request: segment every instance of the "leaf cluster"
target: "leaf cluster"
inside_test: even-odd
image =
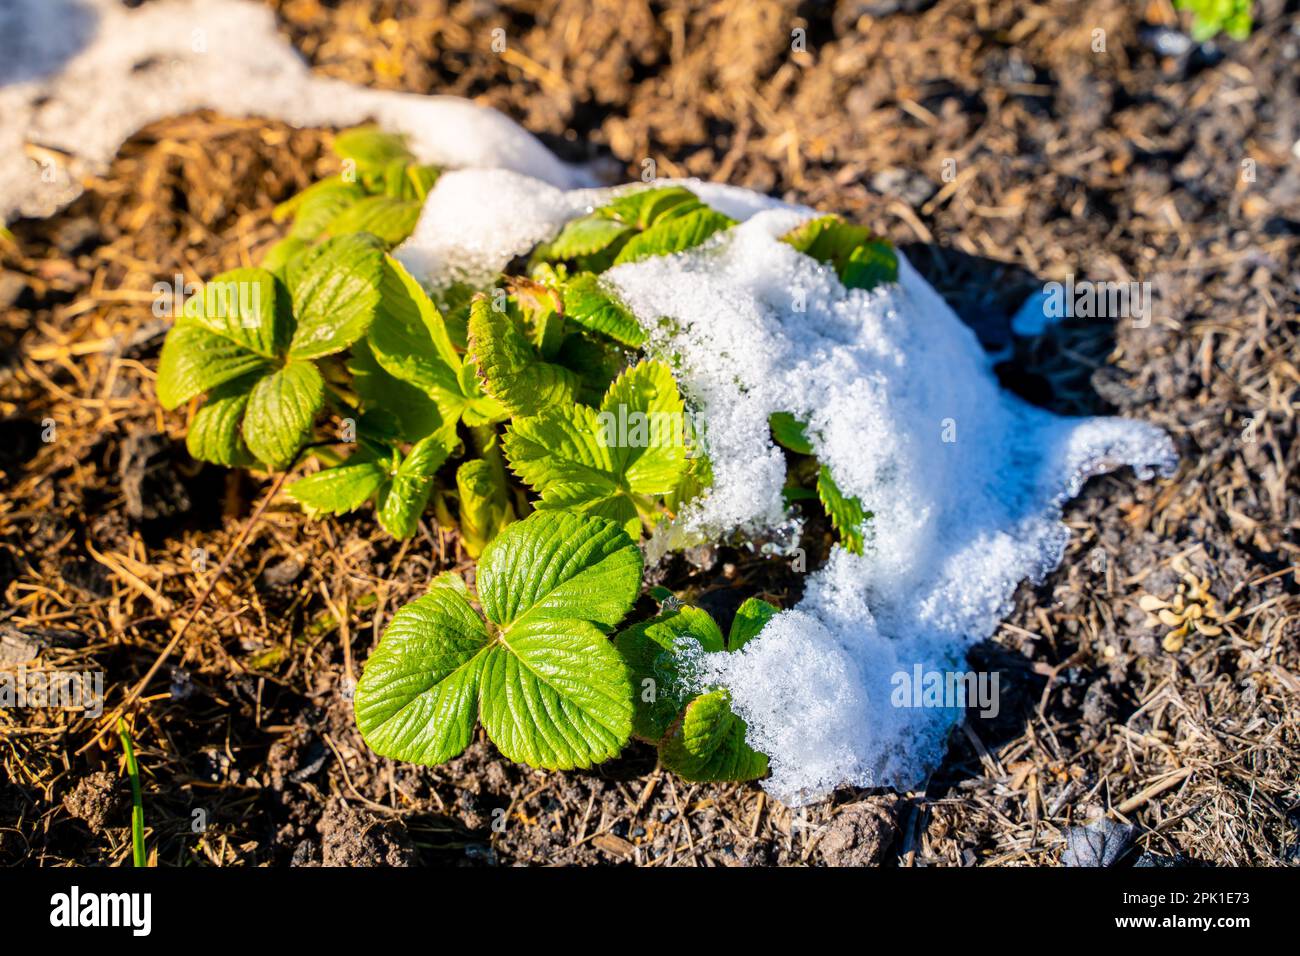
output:
[[[712,241],[735,223],[678,185],[627,192],[569,224],[528,256],[521,274],[502,275],[491,287],[425,289],[388,250],[411,232],[439,170],[418,163],[400,137],[365,128],[338,135],[334,147],[343,169],[277,207],[290,232],[255,266],[218,275],[186,304],[163,346],[156,385],[164,408],[190,407],[188,446],[193,457],[222,465],[277,470],[296,467],[308,450],[318,465],[287,486],[287,494],[313,514],[343,515],[369,507],[391,536],[410,539],[430,512],[478,563],[475,591],[454,573],[436,578],[426,594],[394,614],[355,691],[357,722],[373,750],[400,760],[438,764],[465,750],[477,726],[510,758],[544,768],[586,767],[616,755],[634,734],[656,744],[663,765],[691,780],[755,779],[766,773],[766,757],[749,747],[726,690],[701,680],[707,655],[738,652],[777,610],[761,601],[746,601],[726,638],[705,611],[679,605],[615,633],[641,592],[641,536],[709,487],[711,469],[669,365],[656,355],[652,331],[636,319],[601,273],[619,265],[680,252]],[[897,263],[888,245],[833,216],[796,228],[785,241],[834,268],[846,285],[863,288],[896,278]],[[861,548],[862,507],[840,494],[823,466],[816,490],[847,546]],[[804,457],[813,454],[803,426],[788,415],[772,417],[776,440]]]
[[[362,232],[376,236],[391,248],[408,237],[416,224],[425,198],[438,180],[439,168],[416,162],[403,137],[368,126],[345,131],[334,138],[332,148],[342,167],[339,173],[319,181],[274,208],[273,217],[277,222],[290,221],[288,235],[270,250],[262,264],[273,270],[322,238]]]

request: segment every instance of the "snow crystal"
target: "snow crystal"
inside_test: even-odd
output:
[[[1089,476],[1129,464],[1145,476],[1174,466],[1169,437],[1152,425],[1116,419],[1064,419],[1028,405],[1000,388],[976,337],[901,255],[899,283],[867,291],[845,289],[832,270],[779,241],[779,236],[815,213],[736,189],[686,181],[704,199],[745,222],[689,252],[616,267],[605,274],[650,333],[650,350],[671,358],[684,393],[702,415],[716,482],[649,549],[741,531],[755,536],[789,521],[781,494],[786,472],[783,454],[770,440],[768,416],[785,410],[808,422],[811,442],[845,493],[858,496],[871,513],[865,555],[835,549],[827,565],[811,574],[799,605],[780,614],[738,654],[711,655],[709,679],[730,688],[735,709],[748,722],[750,743],[771,757],[770,791],[790,804],[815,799],[839,785],[916,787],[939,761],[958,709],[898,707],[891,702],[892,679],[898,672],[963,669],[968,646],[994,633],[1022,579],[1038,580],[1061,561],[1068,538],[1059,507]],[[470,273],[487,276],[611,194],[590,190],[566,193],[513,174],[467,171],[442,178],[420,224],[400,254],[430,286]]]
[[[517,170],[559,186],[574,187],[588,181],[583,173],[560,162],[532,136],[503,115],[460,98],[373,91],[311,73],[302,59],[277,32],[273,10],[246,0],[157,0],[132,10],[118,0],[6,0],[0,9],[0,222],[18,215],[47,216],[78,195],[83,174],[103,171],[126,138],[150,122],[205,107],[231,115],[271,117],[300,126],[350,126],[373,120],[388,130],[408,133],[412,149],[422,161],[453,167],[493,167]]]

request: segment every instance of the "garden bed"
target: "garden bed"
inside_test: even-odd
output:
[[[1221,863],[1272,863],[1296,852],[1297,653],[1295,615],[1295,315],[1296,177],[1284,76],[1295,60],[1279,19],[1219,63],[1161,60],[1142,46],[1129,5],[1104,6],[1084,23],[1070,4],[1018,21],[967,3],[882,19],[855,33],[844,9],[808,23],[817,69],[781,60],[788,25],[777,7],[739,5],[638,26],[633,16],[594,31],[587,3],[474,19],[429,8],[398,30],[361,28],[349,5],[283,4],[284,27],[321,71],[372,85],[476,94],[521,120],[569,159],[598,157],[626,179],[651,155],[662,173],[718,177],[852,216],[895,240],[992,348],[1012,351],[998,370],[1007,386],[1058,412],[1121,412],[1165,427],[1183,454],[1177,477],[1147,485],[1126,473],[1092,481],[1065,512],[1073,533],[1064,565],[1037,588],[1021,587],[1015,611],[973,660],[1003,675],[1002,713],[956,733],[947,758],[922,794],[841,790],[831,802],[791,812],[751,785],[690,785],[656,769],[654,749],[639,744],[595,771],[549,775],[506,763],[484,739],[438,769],[390,764],[363,747],[344,694],[388,617],[439,572],[471,567],[453,539],[430,526],[407,545],[383,535],[368,514],[310,523],[283,498],[250,522],[271,483],[193,463],[179,443],[184,421],[156,410],[151,376],[167,324],[150,310],[158,280],[207,278],[247,262],[281,234],[270,208],[330,169],[327,132],[199,113],[157,124],[135,137],[81,199],[51,220],[16,223],[19,252],[6,251],[0,334],[12,358],[0,373],[7,489],[0,524],[6,639],[44,644],[41,660],[108,673],[110,707],[149,670],[210,578],[195,573],[196,554],[218,563],[250,529],[181,647],[148,686],[134,723],[152,848],[161,864],[299,862],[984,863],[1051,862],[1063,849],[1063,831],[1095,809],[1120,807],[1152,854]],[[107,862],[130,856],[124,793],[96,771],[117,769],[116,740],[88,748],[90,722],[5,711],[0,748],[6,772],[0,852],[6,860]],[[1027,293],[1069,273],[1112,279],[1157,276],[1161,304],[1150,328],[1074,319],[1033,340],[1011,339],[1008,318]],[[760,590],[787,608],[799,598],[799,578],[733,547],[711,547],[666,565],[655,580],[725,615]],[[1224,635],[1165,650],[1137,604],[1143,593],[1169,598],[1181,580],[1179,560],[1240,616]],[[518,57],[488,58],[472,52],[496,24],[523,38]],[[1114,56],[1098,63],[1084,41],[1097,18]],[[402,35],[436,38],[443,55],[430,64]],[[1249,188],[1238,180],[1243,142],[1259,171]],[[806,534],[813,550],[829,548],[832,529],[812,523]],[[943,183],[935,157],[959,157],[956,185]],[[190,828],[198,808],[209,824],[201,839]]]

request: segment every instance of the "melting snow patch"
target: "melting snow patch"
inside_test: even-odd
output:
[[[526,131],[501,114],[457,97],[378,92],[314,74],[277,31],[273,10],[245,0],[157,0],[131,10],[119,0],[5,0],[0,6],[0,222],[18,215],[47,216],[78,195],[83,174],[103,171],[126,138],[152,121],[207,107],[232,115],[275,118],[298,126],[350,126],[373,120],[389,130],[409,133],[411,148],[422,161],[452,167],[498,167],[523,172],[559,186],[578,186],[587,178],[561,162]]]
[[[993,634],[1021,580],[1038,580],[1060,562],[1068,538],[1059,508],[1090,476],[1128,464],[1144,476],[1173,468],[1176,457],[1167,435],[1149,424],[1117,419],[1065,419],[1044,412],[1001,390],[977,338],[904,259],[898,284],[870,291],[846,290],[832,271],[778,239],[813,212],[731,188],[686,181],[705,200],[745,222],[686,253],[616,267],[605,275],[651,334],[650,349],[672,359],[684,393],[704,417],[715,482],[711,492],[683,511],[666,539],[651,542],[652,557],[667,543],[739,532],[759,534],[789,522],[780,492],[786,475],[783,454],[769,439],[768,416],[786,410],[809,422],[812,444],[846,493],[858,496],[872,513],[864,556],[836,549],[827,565],[810,576],[803,601],[777,617],[739,653],[713,656],[709,678],[730,688],[736,710],[749,723],[751,744],[771,756],[770,791],[790,804],[820,797],[838,785],[915,787],[938,762],[957,709],[896,707],[891,700],[895,673],[963,669],[967,647]],[[513,174],[464,171],[441,179],[418,228],[399,255],[429,284],[489,274],[609,196],[598,191],[562,192]]]

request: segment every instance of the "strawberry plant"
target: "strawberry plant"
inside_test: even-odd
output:
[[[264,269],[240,269],[220,275],[186,303],[183,315],[169,332],[158,363],[158,397],[164,408],[172,409],[207,391],[210,399],[196,414],[187,440],[193,456],[233,467],[259,462],[272,470],[291,464],[325,402],[325,380],[317,362],[348,348],[366,332],[379,302],[377,277],[383,262],[381,250],[364,233],[330,240],[293,261],[283,280]]]
[[[625,615],[641,590],[642,554],[616,524],[594,516],[538,512],[504,530],[483,553],[477,568],[479,613],[463,580],[452,572],[436,578],[427,594],[396,612],[356,688],[355,707],[359,727],[368,744],[378,753],[411,762],[437,764],[458,755],[469,744],[476,721],[507,758],[552,770],[585,767],[618,754],[633,729],[630,675],[606,635]]]
[[[725,689],[706,682],[708,655],[738,652],[777,610],[758,599],[744,603],[726,639],[707,612],[666,600],[661,614],[612,635],[641,593],[641,537],[710,487],[711,464],[673,375],[645,328],[601,275],[614,266],[691,249],[736,224],[680,185],[627,192],[570,223],[520,261],[524,274],[503,275],[487,287],[424,289],[389,250],[410,233],[439,170],[418,163],[401,138],[365,128],[338,135],[333,146],[343,168],[275,209],[290,230],[255,266],[218,275],[185,304],[162,348],[156,390],[164,408],[189,407],[188,447],[193,457],[229,467],[287,470],[314,459],[285,492],[312,515],[342,515],[372,508],[379,525],[395,538],[412,538],[428,514],[478,560],[476,593],[456,574],[440,575],[425,595],[397,611],[366,665],[354,697],[358,725],[372,749],[399,760],[438,764],[464,751],[479,724],[505,756],[542,768],[586,767],[616,755],[633,735],[656,744],[663,765],[690,780],[756,779],[766,773],[766,757],[749,746]],[[866,289],[897,278],[897,262],[890,247],[864,229],[830,216],[810,220],[783,238],[834,270],[846,287]],[[816,459],[806,423],[781,413],[771,420],[773,438],[790,452],[787,498],[820,502],[847,548],[861,552],[867,514]]]
[[[273,215],[276,221],[292,220],[287,236],[269,251],[264,266],[275,268],[321,238],[363,232],[374,235],[391,247],[408,237],[418,219],[425,197],[438,179],[438,168],[417,163],[402,137],[372,128],[358,128],[337,135],[332,146],[343,167],[340,173],[317,182],[275,208]]]

